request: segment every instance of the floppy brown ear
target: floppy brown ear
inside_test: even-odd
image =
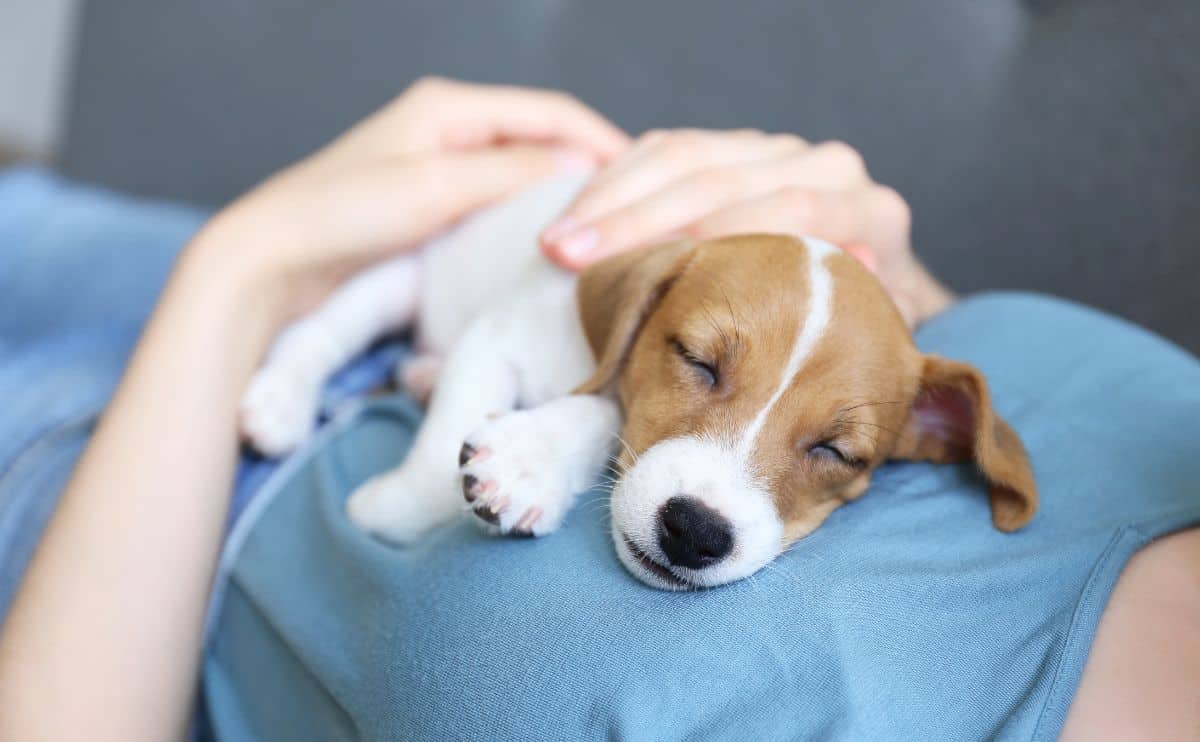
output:
[[[606,390],[616,378],[643,323],[690,259],[694,246],[691,242],[681,241],[618,254],[597,263],[585,270],[578,280],[576,294],[583,330],[597,363],[595,373],[575,391],[579,393],[594,393]]]
[[[980,372],[970,365],[933,356],[925,356],[921,386],[893,458],[931,461],[940,463],[973,460],[988,483],[993,524],[1000,530],[1010,532],[1021,528],[1031,520],[1037,508],[1037,494],[1035,481],[1024,445],[1012,428],[993,411],[986,381]]]

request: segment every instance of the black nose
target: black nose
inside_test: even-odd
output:
[[[672,565],[695,569],[707,567],[717,563],[730,553],[734,542],[732,526],[725,517],[696,498],[685,496],[676,496],[669,499],[659,511],[659,544]]]

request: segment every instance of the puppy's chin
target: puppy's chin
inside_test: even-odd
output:
[[[612,492],[612,523],[614,544],[620,561],[633,576],[651,587],[675,591],[714,587],[739,580],[758,571],[782,552],[783,528],[769,492],[748,474],[742,457],[719,442],[699,437],[680,437],[658,442],[641,454],[618,481]],[[660,537],[665,504],[680,495],[687,495],[721,517],[733,541],[726,555],[706,566],[692,568],[671,562]]]

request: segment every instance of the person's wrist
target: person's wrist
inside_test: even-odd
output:
[[[254,273],[243,269],[236,263],[221,259],[219,252],[211,249],[204,234],[199,234],[185,247],[162,291],[138,347],[168,349],[169,363],[186,363],[190,366],[205,365],[211,374],[215,369],[228,384],[224,388],[229,394],[236,394],[265,354],[282,323],[278,299]]]
[[[239,317],[273,334],[289,321],[296,311],[280,268],[264,257],[252,241],[255,237],[244,232],[240,225],[222,213],[216,216],[197,233],[182,252],[168,288],[210,307],[219,305]]]

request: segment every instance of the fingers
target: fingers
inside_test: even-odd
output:
[[[908,238],[909,222],[907,207],[902,199],[890,189],[872,184],[839,191],[799,186],[788,186],[744,198],[736,197],[710,212],[688,195],[689,185],[685,184],[570,234],[558,244],[563,261],[572,268],[585,266],[615,252],[681,235],[709,239],[741,233],[768,232],[816,237],[843,246],[874,272],[877,267],[877,250],[905,244]]]
[[[321,276],[323,282],[331,275],[345,275],[419,243],[473,211],[554,174],[577,169],[580,164],[572,151],[528,145],[410,156],[375,157],[363,162],[339,162],[337,157],[301,164],[274,178],[241,202],[240,211],[255,215],[251,221],[276,225],[277,237],[266,242],[289,246],[271,257],[283,276],[291,271]]]
[[[610,160],[625,150],[629,143],[629,136],[595,111],[568,94],[562,92],[509,87],[473,86],[474,112],[486,126],[485,142],[512,141],[552,142],[579,148],[595,156],[602,162]]]
[[[497,145],[538,143],[579,149],[599,162],[606,162],[627,148],[630,140],[625,133],[598,113],[566,93],[509,86],[484,85],[433,77],[419,80],[371,122],[372,136],[378,141],[389,139],[405,139],[403,154],[451,149],[470,149]]]
[[[878,186],[841,191],[826,191],[794,186],[781,189],[712,213],[690,225],[686,233],[699,239],[707,239],[745,232],[766,231],[819,238],[836,244],[856,246],[859,252],[867,245],[889,245],[907,237],[907,210],[894,201],[894,191]]]
[[[656,242],[690,229],[695,222],[788,189],[820,191],[852,190],[871,183],[862,159],[851,147],[835,141],[808,148],[801,140],[760,135],[742,138],[700,133],[727,141],[711,142],[695,160],[676,163],[654,146],[644,147],[641,142],[601,174],[560,221],[543,232],[543,247],[549,256],[568,267],[577,268],[616,252]],[[752,222],[740,231],[788,231],[798,215],[756,205],[748,209],[760,218],[768,212],[782,224],[765,221]],[[654,190],[661,182],[672,177],[677,177]]]
[[[860,239],[863,226],[859,218],[860,208],[856,198],[844,193],[819,191],[801,187],[787,187],[712,213],[690,225],[688,234],[699,239],[707,239],[750,231],[763,231],[763,225],[770,225],[767,231],[796,235],[810,234],[835,243]]]
[[[801,152],[807,145],[799,138],[788,136],[770,136],[751,131],[733,132],[713,132],[689,130],[669,134],[657,132],[647,134],[626,154],[613,163],[595,178],[564,213],[564,220],[575,223],[584,223],[643,198],[686,176],[710,169],[719,168]]]

